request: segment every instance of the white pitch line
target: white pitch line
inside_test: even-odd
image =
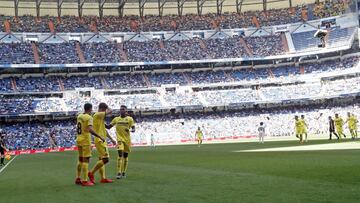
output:
[[[15,154],[14,158],[13,158],[8,162],[7,163],[4,167],[0,169],[0,173],[2,173],[7,166],[11,164],[10,163],[18,156],[16,155]]]
[[[233,151],[236,152],[265,152],[278,151],[276,152],[285,151],[313,151],[332,150],[349,150],[360,149],[360,143],[358,142],[349,142],[345,143],[337,143],[321,144],[309,145],[305,145],[286,147],[266,148],[257,149],[249,150],[243,150]]]

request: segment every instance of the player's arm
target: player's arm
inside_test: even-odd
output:
[[[131,128],[131,132],[134,133],[135,131],[135,123],[133,119],[134,118],[131,118],[130,123]]]
[[[94,131],[92,125],[89,125],[87,128],[88,131],[94,136],[98,138],[103,142],[105,142],[105,140]]]
[[[6,148],[5,144],[3,144],[5,143],[1,144],[1,147],[5,150],[3,151],[8,151]]]
[[[112,114],[112,109],[111,109],[108,107],[105,112],[105,116],[107,116]]]
[[[115,140],[112,138],[108,132],[107,130],[106,132],[107,136],[115,146],[117,144]]]
[[[106,124],[105,122],[105,125],[106,129],[111,129],[116,123],[116,118],[114,118],[111,122],[110,124]]]

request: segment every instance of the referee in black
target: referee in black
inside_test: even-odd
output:
[[[4,166],[5,164],[4,165],[5,152],[6,150],[4,137],[1,131],[0,133],[0,155],[1,159],[0,166]]]
[[[337,138],[338,140],[339,138],[339,137],[335,131],[334,122],[334,121],[330,115],[329,118],[329,137],[330,135],[329,140],[332,140],[332,134],[334,134]]]

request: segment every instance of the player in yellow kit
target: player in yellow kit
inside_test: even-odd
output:
[[[337,114],[335,114],[335,118],[334,120],[335,124],[335,128],[338,135],[340,139],[341,139],[343,135],[345,139],[346,138],[345,134],[343,132],[343,128],[344,122],[342,118]]]
[[[116,127],[116,132],[118,147],[118,157],[117,168],[118,172],[117,175],[117,179],[119,179],[126,178],[126,174],[128,163],[128,158],[129,154],[131,151],[131,143],[130,132],[135,132],[135,129],[134,122],[133,118],[127,115],[127,107],[123,105],[120,108],[120,116],[116,117],[112,120],[111,124],[107,126],[108,130],[114,126]]]
[[[350,113],[349,111],[348,113],[348,117],[345,123],[348,123],[348,127],[353,140],[354,139],[357,138],[357,125],[358,121],[355,115]]]
[[[109,161],[109,154],[107,145],[107,141],[103,142],[98,138],[96,136],[94,140],[95,146],[99,156],[99,160],[88,175],[89,178],[92,183],[95,183],[94,179],[94,175],[98,170],[101,176],[101,183],[110,183],[114,182],[110,179],[107,179],[105,175],[105,166]],[[95,132],[105,140],[106,140],[107,137],[111,140],[114,145],[116,145],[116,143],[111,136],[110,137],[105,127],[105,118],[107,114],[108,116],[112,112],[105,103],[100,103],[98,107],[98,112],[96,112],[93,116],[93,128]]]
[[[79,161],[77,165],[77,175],[75,183],[80,185],[87,186],[91,186],[95,185],[90,181],[87,181],[88,173],[88,165],[90,160],[91,154],[91,134],[96,137],[102,142],[104,142],[104,139],[96,133],[93,129],[93,119],[90,115],[92,111],[92,106],[89,102],[84,105],[84,113],[79,114],[77,118],[77,136],[76,141],[78,149],[79,157]],[[81,180],[80,175],[82,178]]]
[[[202,143],[203,135],[203,134],[200,128],[199,126],[195,134],[198,144],[198,146],[199,148]]]
[[[307,132],[308,126],[305,120],[305,116],[303,115],[301,115],[301,120],[300,118],[301,124],[301,134],[304,135],[305,135],[305,142],[307,142],[308,133]]]
[[[300,119],[299,120],[298,116],[295,116],[295,133],[296,137],[300,139],[300,143],[302,144],[303,143],[302,128],[302,123]]]

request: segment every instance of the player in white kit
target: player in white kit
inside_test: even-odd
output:
[[[151,143],[151,147],[154,148],[155,148],[155,143],[154,136],[155,135],[151,134],[151,141],[150,139]]]
[[[259,139],[259,143],[264,143],[265,131],[265,126],[263,122],[260,122],[260,126],[258,127]]]

